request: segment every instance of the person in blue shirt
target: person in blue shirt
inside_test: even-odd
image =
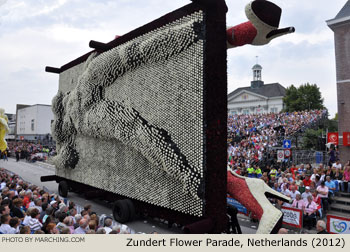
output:
[[[275,185],[271,188],[278,192],[281,192],[281,188],[279,187],[277,182],[273,184]]]
[[[325,186],[327,186],[329,190],[329,196],[334,196],[334,192],[336,189],[336,187],[334,181],[331,180],[330,176],[328,176],[326,177]]]

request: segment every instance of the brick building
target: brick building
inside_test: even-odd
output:
[[[350,146],[343,146],[343,142],[341,137],[343,136],[343,132],[350,132],[350,99],[349,101],[350,93],[350,0],[347,1],[347,2],[334,19],[328,20],[327,24],[334,33],[335,48],[336,66],[337,92],[338,113],[339,123],[338,130],[340,138],[339,146],[340,156],[341,162],[344,163],[348,160],[350,160]]]

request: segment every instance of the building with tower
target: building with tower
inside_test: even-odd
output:
[[[343,138],[343,133],[350,132],[350,103],[349,99],[350,95],[350,29],[350,0],[348,0],[344,6],[336,16],[336,17],[330,20],[326,21],[328,26],[334,33],[335,48],[336,68],[337,94],[338,116],[339,149],[340,159],[343,163],[350,159],[350,146],[346,146],[345,142]]]
[[[251,82],[250,86],[238,88],[229,94],[228,95],[228,114],[249,114],[274,113],[279,113],[284,107],[283,102],[283,98],[286,93],[286,89],[282,85],[278,83],[264,84],[264,81],[262,81],[262,66],[258,64],[255,64],[252,69],[253,75],[253,79]]]

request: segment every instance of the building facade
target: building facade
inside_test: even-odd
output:
[[[8,116],[8,122],[9,132],[7,132],[6,136],[5,134],[5,139],[8,140],[13,140],[15,139],[16,123],[16,114],[10,114],[6,113],[7,118]]]
[[[21,140],[37,142],[49,141],[51,137],[51,123],[54,119],[53,113],[50,105],[37,104],[30,106],[21,106],[17,111],[16,140]]]
[[[258,63],[252,67],[253,73],[253,81],[251,81],[251,85],[249,87],[245,87],[239,88],[228,94],[228,114],[251,114],[274,113],[279,113],[284,107],[283,102],[283,98],[286,94],[286,90],[281,84],[277,83],[265,84],[262,80],[262,68]]]
[[[350,0],[349,0],[340,11],[335,18],[327,21],[327,24],[334,33],[335,48],[336,68],[337,94],[338,116],[338,120],[339,146],[340,158],[342,163],[344,163],[350,159],[350,146],[344,146],[342,137],[344,132],[350,132],[350,103],[349,99],[350,95]]]

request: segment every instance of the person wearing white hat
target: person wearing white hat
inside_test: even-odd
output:
[[[54,200],[53,199],[50,203],[51,207],[56,211],[58,210],[58,202]]]
[[[312,196],[312,193],[310,191],[310,187],[308,186],[305,187],[305,192],[303,192],[301,196],[302,196],[302,199],[306,202],[307,201],[307,197],[310,196]]]

